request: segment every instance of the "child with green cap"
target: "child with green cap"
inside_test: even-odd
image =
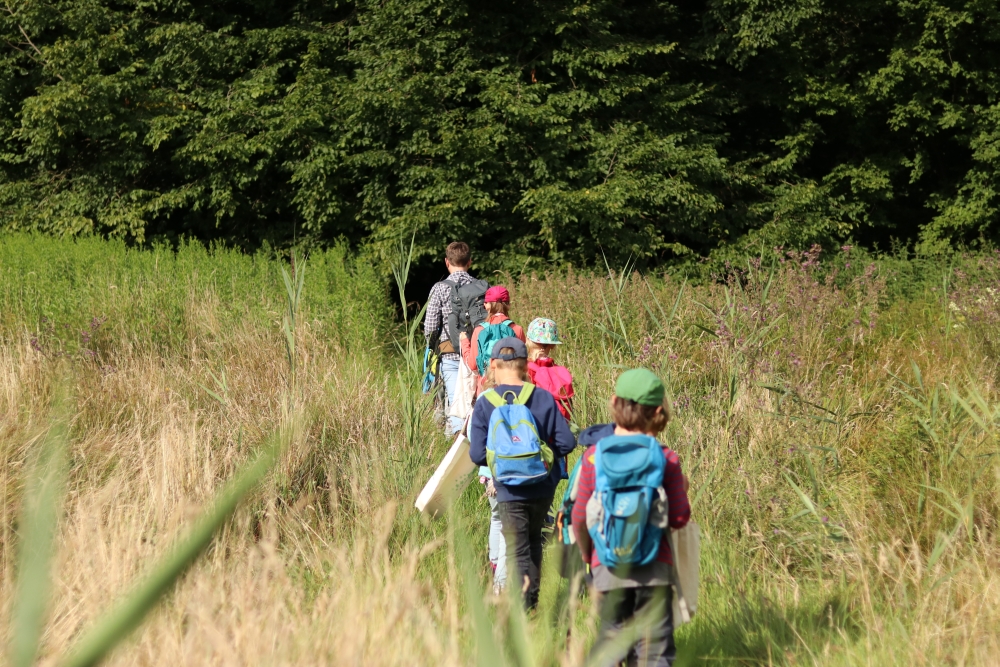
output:
[[[591,654],[595,665],[615,665],[624,660],[630,665],[672,665],[676,656],[671,604],[674,569],[668,529],[681,529],[689,522],[691,511],[686,489],[687,485],[676,453],[656,440],[656,436],[664,429],[670,417],[662,381],[648,369],[633,369],[619,376],[610,405],[614,423],[593,430],[601,438],[584,453],[572,515],[572,526],[582,558],[591,567],[594,588],[601,594],[601,629]],[[648,610],[652,614],[651,627],[630,646],[620,647],[613,640],[632,619]],[[638,514],[624,515],[630,508],[633,512],[645,502],[649,518],[638,534],[633,530],[616,533],[614,521],[627,521]],[[604,504],[613,500],[612,511]],[[625,485],[615,483],[622,479],[629,480]]]
[[[528,326],[526,342],[528,354],[527,372],[532,383],[549,391],[555,398],[560,412],[567,421],[572,421],[573,376],[566,367],[555,364],[551,355],[556,346],[561,345],[556,322],[547,318],[536,318]]]

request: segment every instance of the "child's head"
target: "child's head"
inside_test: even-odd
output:
[[[533,362],[545,357],[550,357],[553,346],[540,344],[528,339],[526,343],[528,357],[528,361]]]
[[[619,427],[628,431],[636,431],[646,433],[654,436],[664,429],[670,418],[669,408],[665,399],[665,388],[661,380],[649,370],[640,368],[627,371],[618,378],[610,406],[614,423]]]
[[[524,343],[513,337],[507,337],[496,342],[491,353],[490,368],[494,381],[499,384],[503,384],[506,380],[516,378],[524,382],[527,376],[527,351]]]
[[[551,356],[551,352],[555,346],[562,344],[559,338],[556,324],[553,320],[545,318],[536,318],[529,324],[526,336],[529,361],[534,361],[540,358]]]
[[[509,292],[503,285],[497,285],[489,288],[484,297],[484,302],[488,315],[492,317],[494,315],[500,313],[505,315],[509,315],[510,298]]]

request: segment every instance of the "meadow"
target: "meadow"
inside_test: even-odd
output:
[[[194,244],[140,251],[111,241],[8,235],[0,237],[0,626],[10,640],[25,480],[63,405],[67,452],[39,664],[51,665],[188,530],[199,510],[277,433],[283,444],[277,464],[226,522],[213,543],[133,635],[109,656],[108,664],[319,665],[583,665],[596,620],[591,599],[575,593],[551,568],[544,574],[541,610],[529,619],[489,591],[486,552],[487,507],[478,485],[470,484],[448,517],[431,522],[415,513],[412,502],[448,446],[420,389],[414,352],[423,340],[409,332],[417,308],[399,306],[396,287],[373,260],[339,247],[289,261]],[[1000,663],[1000,462],[999,457],[1000,257],[984,253],[933,259],[874,256],[846,247],[804,252],[773,250],[697,280],[612,267],[606,271],[487,276],[511,289],[515,321],[552,316],[566,339],[559,358],[577,377],[576,421],[604,421],[610,388],[621,369],[645,364],[667,380],[675,415],[664,437],[679,454],[691,481],[693,512],[703,531],[702,590],[697,618],[678,632],[679,665],[984,665]],[[303,282],[300,302],[291,323],[282,269]]]

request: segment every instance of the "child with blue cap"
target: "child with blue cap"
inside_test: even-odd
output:
[[[527,382],[527,349],[522,341],[514,337],[507,337],[495,343],[491,354],[490,365],[496,385],[481,395],[475,405],[469,427],[470,459],[479,466],[488,465],[493,473],[497,509],[508,553],[507,566],[515,572],[518,586],[524,593],[524,604],[529,610],[538,604],[543,545],[542,533],[560,477],[559,460],[573,451],[576,442],[551,393]],[[515,456],[504,456],[504,446],[526,452]]]

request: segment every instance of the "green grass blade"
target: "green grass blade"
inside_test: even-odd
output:
[[[291,277],[283,265],[279,266],[286,292],[288,307],[289,316],[294,320],[295,310],[295,291]]]
[[[67,420],[56,417],[43,441],[29,477],[20,524],[22,531],[19,553],[19,563],[10,651],[10,664],[14,667],[30,667],[37,657],[51,585],[50,569],[65,480],[66,442],[68,437]]]
[[[692,299],[692,303],[702,307],[705,310],[714,317],[719,317],[721,313],[718,313],[705,303],[696,299]]]
[[[992,426],[996,418],[996,411],[992,409],[986,400],[972,382],[970,382],[968,388],[969,397],[979,408],[986,421],[990,422],[985,426]]]
[[[643,304],[650,316],[655,322],[660,330],[665,334],[668,333],[667,329],[672,318],[667,315],[651,287],[647,278],[643,275],[643,283],[646,287],[650,295],[650,299],[656,307],[659,313],[659,318],[658,320],[645,301]],[[683,284],[681,290],[683,293]]]
[[[915,381],[915,386],[922,391],[924,390],[924,386],[923,381],[922,374],[920,369],[916,362],[911,360],[911,367],[914,375]]]
[[[814,503],[809,497],[791,478],[787,473],[782,473],[788,483],[793,489],[801,500],[807,511],[821,521],[821,517]]]
[[[985,431],[989,430],[990,425],[984,417],[978,412],[965,400],[952,389],[952,395],[955,402]],[[988,418],[992,416],[988,410],[984,412]]]
[[[203,513],[188,536],[182,540],[118,606],[96,622],[95,626],[81,638],[68,657],[60,662],[61,667],[89,667],[97,664],[137,626],[209,545],[215,533],[234,511],[239,503],[272,468],[281,450],[281,438],[275,433],[253,460],[219,493],[209,509]]]
[[[785,314],[781,313],[766,326],[754,334],[741,346],[744,350],[749,349],[756,344],[768,333],[784,319]]]
[[[405,290],[412,263],[414,249],[416,229],[412,233],[408,251],[401,238],[398,241],[396,252],[396,256],[391,263],[391,270],[396,283],[404,320],[404,322],[408,322],[407,305],[405,294]]]
[[[666,600],[658,597],[649,604],[622,627],[619,633],[609,640],[594,647],[585,664],[589,667],[597,667],[601,665],[616,664],[627,655],[629,648],[635,644],[639,638],[648,633],[652,626],[665,611],[665,604]],[[620,590],[605,593],[610,596],[620,594]]]
[[[716,464],[710,472],[708,477],[697,489],[693,495],[693,498],[691,502],[691,506],[698,507],[701,498],[705,491],[711,486],[715,479],[715,477],[719,467],[719,463],[717,461]]]
[[[918,417],[916,420],[921,427],[931,440],[932,442],[937,443],[939,442],[940,438],[938,434],[928,422]]]
[[[699,323],[694,324],[695,327],[712,336],[718,338],[717,332]]]
[[[483,599],[483,590],[480,579],[475,570],[473,557],[468,542],[468,538],[457,512],[451,511],[451,519],[455,524],[456,539],[455,544],[456,554],[466,596],[467,607],[473,621],[473,628],[477,650],[477,659],[476,663],[480,667],[503,667],[504,663],[502,649],[498,647],[493,634],[492,624]]]
[[[676,316],[678,310],[687,284],[687,279],[685,278],[680,287],[672,309],[668,318],[668,322],[672,322]]]
[[[623,348],[628,346],[628,341],[622,337],[620,333],[612,330],[599,323],[595,323],[594,326],[603,333],[616,342]]]
[[[518,667],[535,667],[536,663],[533,653],[532,640],[528,630],[527,616],[520,598],[520,592],[514,586],[508,586],[507,592],[510,602],[509,628],[507,643],[511,648]]]
[[[960,520],[954,530],[949,534],[939,531],[936,538],[934,547],[928,558],[927,563],[927,568],[933,568],[950,547],[956,536],[958,530],[961,526]]]
[[[306,263],[304,260],[296,266],[296,275],[297,281],[295,293],[295,310],[298,311],[304,286],[304,281],[306,270]]]
[[[763,289],[761,297],[761,303],[768,304],[768,299],[771,287],[772,287],[775,275],[775,270],[773,262],[772,267],[768,279]]]
[[[204,390],[207,394],[221,404],[224,405],[226,404],[225,400],[218,394],[209,389],[202,384],[198,382],[198,386]]]

